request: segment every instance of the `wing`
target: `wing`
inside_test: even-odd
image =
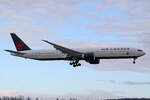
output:
[[[17,51],[8,50],[4,50],[10,53],[19,54],[24,54],[26,53],[22,53]]]
[[[70,49],[56,44],[50,42],[46,40],[41,40],[49,44],[53,45],[54,49],[55,47],[57,51],[58,50],[62,52],[63,53],[65,53],[71,56],[81,56],[83,53]]]

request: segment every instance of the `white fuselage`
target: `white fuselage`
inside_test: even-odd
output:
[[[125,58],[137,58],[144,55],[145,53],[144,54],[143,50],[132,48],[101,48],[97,49],[77,49],[75,50],[83,53],[93,53],[96,59],[110,59]],[[48,49],[46,50],[35,50],[19,51],[20,52],[25,54],[21,55],[23,54],[19,54],[11,53],[12,55],[21,57],[26,58],[38,60],[67,60],[68,55],[57,50],[52,50]]]

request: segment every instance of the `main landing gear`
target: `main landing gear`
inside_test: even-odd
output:
[[[133,64],[137,63],[134,61],[138,58],[134,58],[133,60]]]
[[[79,60],[74,60],[70,62],[70,65],[73,65],[73,67],[77,67],[82,65],[79,63]]]

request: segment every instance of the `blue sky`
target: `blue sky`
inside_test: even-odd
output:
[[[0,0],[0,40],[1,38],[0,53],[1,66],[0,75],[0,80],[2,80],[0,84],[0,96],[6,95],[10,96],[15,95],[36,96],[49,98],[54,97],[68,97],[70,96],[77,97],[83,100],[83,98],[96,98],[101,97],[105,98],[110,97],[114,98],[119,96],[130,97],[150,97],[149,91],[150,85],[150,67],[149,56],[150,50],[149,46],[150,40],[150,16],[149,12],[150,8],[149,6],[150,0],[92,0],[92,2],[89,0],[20,0]],[[9,49],[16,50],[9,34],[11,32],[15,32],[33,49],[44,49],[53,48],[40,40],[46,39],[64,46],[72,48],[102,47],[119,46],[125,46],[140,48],[146,52],[145,56],[138,59],[135,65],[132,64],[132,60],[101,60],[100,65],[90,65],[84,62],[81,62],[83,66],[78,68],[72,68],[67,61],[50,61],[44,62],[31,60],[10,56],[9,53],[2,51],[5,49]]]

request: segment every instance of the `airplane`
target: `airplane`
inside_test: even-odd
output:
[[[46,40],[41,40],[53,46],[56,50],[47,49],[41,50],[33,50],[29,47],[14,33],[10,33],[10,34],[15,45],[17,51],[9,50],[4,50],[10,53],[11,55],[19,57],[31,59],[44,61],[51,60],[65,60],[70,61],[69,65],[73,65],[73,67],[77,67],[82,65],[78,62],[81,60],[83,60],[89,63],[90,64],[98,64],[100,63],[100,59],[127,59],[131,58],[133,59],[133,63],[135,64],[135,60],[139,57],[140,57],[146,54],[143,50],[134,48],[127,47],[123,48],[102,48],[84,49],[78,49],[74,50],[57,44],[50,42]]]

